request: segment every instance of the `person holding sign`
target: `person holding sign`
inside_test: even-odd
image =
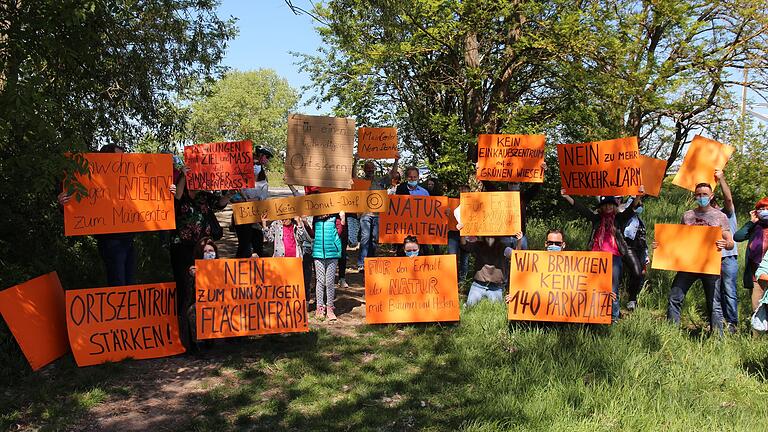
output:
[[[670,291],[667,318],[679,325],[682,305],[688,291],[696,280],[701,280],[707,303],[707,311],[710,321],[711,331],[717,329],[722,336],[723,330],[720,286],[719,275],[715,275],[700,273],[694,273],[679,271],[674,277]],[[708,183],[698,183],[695,188],[695,198],[697,205],[695,209],[686,211],[682,217],[682,224],[703,226],[720,227],[722,231],[722,238],[717,240],[713,246],[719,251],[725,249],[729,250],[734,248],[734,242],[729,222],[726,215],[710,206],[710,202],[712,198],[712,186]],[[655,240],[653,244],[654,249],[660,245]]]
[[[723,249],[721,252],[721,275],[720,279],[721,301],[723,315],[729,331],[731,334],[735,333],[738,326],[738,295],[737,290],[738,268],[738,248],[734,247],[732,250]],[[738,224],[732,195],[722,170],[714,170],[714,176],[720,186],[723,196],[723,207],[720,207],[714,197],[710,202],[710,206],[722,212],[727,218],[732,233],[735,233],[738,228]]]
[[[619,288],[622,272],[622,257],[628,254],[629,249],[622,232],[631,217],[635,215],[635,210],[641,203],[641,199],[636,199],[624,212],[618,213],[618,200],[612,196],[604,196],[600,198],[598,210],[594,213],[582,204],[566,194],[566,190],[562,189],[561,194],[566,201],[575,208],[579,214],[592,223],[592,231],[588,246],[591,251],[609,252],[613,256],[612,269],[612,290],[616,297],[613,302],[612,309],[612,322],[618,321],[620,315],[619,294]],[[636,274],[642,271],[635,268],[631,273]],[[630,260],[629,264],[633,264],[635,260]]]
[[[242,189],[232,197],[232,202],[262,201],[269,198],[269,188],[266,171],[269,160],[272,156],[272,152],[268,149],[260,146],[256,146],[254,156],[254,161],[255,187]],[[258,256],[263,256],[264,233],[257,224],[248,224],[234,225],[234,214],[232,221],[238,241],[238,245],[236,254],[236,258],[250,258],[254,252]]]
[[[395,195],[429,196],[431,194],[424,188],[419,185],[419,177],[420,177],[418,168],[411,166],[406,168],[405,172],[406,182],[400,184],[396,189]]]
[[[418,256],[420,247],[416,236],[410,236],[410,235],[405,238],[403,242],[403,246],[404,256],[412,258]]]
[[[556,228],[548,230],[545,239],[545,250],[549,252],[560,252],[566,250],[566,244],[562,230]],[[522,242],[518,241],[516,245],[516,250],[523,250]],[[511,294],[507,294],[505,297],[505,303],[509,304],[511,301]]]
[[[197,268],[194,264],[188,268],[188,276],[184,297],[186,300],[182,308],[183,313],[179,315],[179,331],[181,340],[188,352],[200,348],[196,332],[196,302],[195,298],[196,288],[196,278]],[[218,249],[214,241],[208,237],[204,237],[198,241],[194,248],[193,254],[195,260],[207,260],[219,258]]]
[[[743,284],[745,288],[751,292],[751,296],[753,311],[757,309],[760,301],[764,294],[764,286],[755,286],[754,282],[757,281],[755,274],[761,262],[767,254],[768,248],[768,196],[758,201],[755,206],[754,210],[750,211],[750,220],[734,234],[734,241],[741,242],[748,240],[743,279]]]
[[[512,250],[503,241],[502,237],[481,237],[470,236],[461,238],[461,244],[464,249],[474,254],[475,258],[475,274],[467,297],[466,306],[470,307],[485,298],[493,302],[503,302],[503,292],[504,286],[508,280],[508,261]],[[462,225],[460,222],[457,226],[461,230]],[[523,235],[519,233],[518,238]]]
[[[316,277],[316,319],[326,318],[330,321],[335,321],[337,318],[334,312],[335,286],[335,279],[338,261],[341,256],[341,240],[340,235],[342,231],[341,226],[345,224],[345,214],[342,212],[337,215],[326,215],[313,218],[315,236],[313,247],[313,254]]]
[[[128,232],[124,233],[100,234],[93,235],[97,242],[97,249],[105,267],[107,278],[107,286],[123,286],[136,284],[135,275],[136,268],[134,242],[135,232]],[[99,153],[124,153],[123,147],[113,144],[107,144],[100,149]],[[58,203],[63,207],[71,201],[71,195],[64,191],[57,196]],[[176,185],[172,184],[169,189],[172,196],[176,193]]]
[[[379,213],[368,212],[361,215],[359,219],[360,229],[360,246],[357,263],[358,271],[364,271],[364,261],[366,257],[375,257],[378,243],[379,231]],[[371,161],[366,161],[363,166],[364,178],[362,179],[371,181],[370,190],[387,190],[391,183],[392,179],[400,176],[397,170],[399,159],[395,158],[394,162],[387,176],[379,177],[375,177],[375,164]]]

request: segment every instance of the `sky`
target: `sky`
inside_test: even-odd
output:
[[[312,85],[308,75],[300,73],[298,65],[294,64],[298,59],[289,52],[314,53],[321,43],[320,38],[314,30],[314,23],[311,17],[304,15],[295,15],[283,0],[224,0],[218,10],[220,18],[236,17],[239,35],[228,44],[224,65],[239,70],[253,70],[263,68],[272,68],[281,76],[287,79],[290,85],[301,92],[301,86]],[[326,105],[319,110],[313,105],[299,108],[301,112],[307,114],[328,114],[332,106]],[[293,4],[309,11],[311,7],[308,0],[294,0]],[[302,104],[314,92],[310,90],[304,93]]]

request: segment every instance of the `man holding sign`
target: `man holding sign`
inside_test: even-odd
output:
[[[680,324],[680,316],[683,302],[688,291],[696,280],[701,280],[706,298],[708,314],[712,331],[716,329],[722,336],[723,330],[723,317],[721,305],[720,274],[709,274],[680,271],[675,275],[669,297],[667,318],[677,324]],[[682,224],[689,225],[720,227],[722,231],[722,239],[718,239],[714,245],[718,251],[733,249],[735,244],[728,219],[724,213],[710,206],[710,202],[713,196],[711,184],[707,183],[698,183],[695,188],[695,196],[697,208],[685,212],[682,218]],[[659,247],[659,243],[654,241],[653,246],[654,250]],[[687,251],[691,253],[696,251]]]

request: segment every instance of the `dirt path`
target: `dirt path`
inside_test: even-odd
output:
[[[70,430],[93,431],[118,431],[131,432],[177,430],[185,425],[204,408],[198,400],[206,393],[230,380],[238,379],[232,374],[222,373],[222,366],[233,353],[239,356],[246,354],[257,355],[251,349],[221,342],[203,357],[187,355],[151,360],[124,362],[129,371],[124,386],[124,397],[111,396],[105,401],[92,408],[79,424]],[[310,313],[310,328],[323,328],[332,333],[345,336],[354,336],[356,328],[364,323],[364,294],[363,275],[356,270],[357,251],[349,251],[346,279],[350,287],[345,289],[337,289],[336,310],[338,318],[336,322],[319,321],[314,318],[314,313]],[[234,257],[238,245],[234,232],[229,232],[232,208],[228,208],[217,214],[224,231],[224,237],[217,243],[221,257]],[[290,196],[290,190],[272,190],[273,196]],[[249,363],[258,360],[245,357],[242,361]],[[245,339],[241,344],[246,345],[251,342]]]

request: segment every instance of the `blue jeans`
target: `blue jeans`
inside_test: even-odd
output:
[[[375,214],[367,214],[360,217],[360,247],[358,259],[358,267],[364,266],[364,261],[366,257],[372,257],[376,256],[376,249],[378,240],[379,220],[379,216]]]
[[[97,242],[98,250],[106,268],[107,280],[108,286],[122,286],[135,284],[135,259],[134,240],[132,236],[121,238],[108,238],[98,237]]]
[[[460,248],[460,233],[457,231],[448,231],[448,238],[447,253],[457,255],[458,277],[459,283],[465,279],[468,272],[469,258],[470,254]]]
[[[355,246],[359,241],[360,227],[360,221],[357,214],[347,214],[346,218],[348,233],[348,244]]]
[[[720,335],[723,333],[720,285],[719,276],[717,275],[701,274],[685,272],[678,272],[673,280],[669,298],[667,318],[679,325],[682,306],[683,302],[688,291],[693,284],[697,279],[701,280],[706,299],[707,309],[711,327],[713,331],[717,329]]]
[[[721,265],[721,274],[720,283],[722,311],[726,322],[731,326],[736,327],[738,324],[738,303],[737,290],[738,268],[738,260],[736,256],[722,258]]]
[[[620,313],[619,292],[623,266],[622,258],[621,256],[613,255],[612,262],[612,291],[615,295],[615,299],[612,304],[612,322],[618,321]]]
[[[484,283],[473,280],[467,297],[466,306],[469,307],[477,303],[484,298],[486,298],[490,301],[504,303],[503,288],[503,284]]]

